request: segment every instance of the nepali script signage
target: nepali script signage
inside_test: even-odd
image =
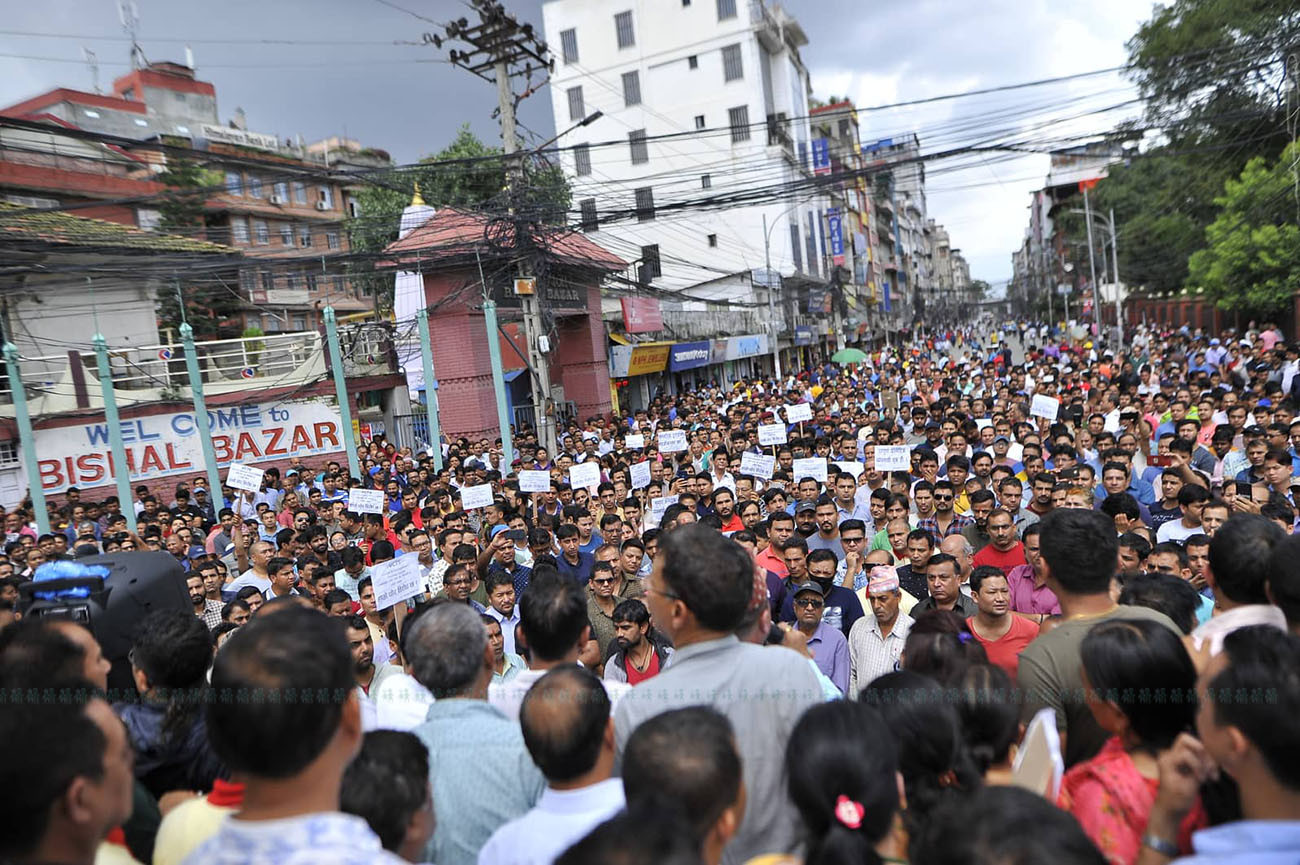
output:
[[[250,404],[209,409],[208,416],[218,466],[338,452],[344,447],[338,410],[330,400]],[[137,417],[119,422],[132,482],[205,472],[200,438],[193,411]],[[112,456],[107,424],[101,422],[36,430],[35,437],[38,468],[45,493],[59,493],[71,486],[90,488],[114,484]]]

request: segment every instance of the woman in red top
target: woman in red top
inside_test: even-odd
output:
[[[1191,729],[1194,721],[1196,670],[1178,634],[1158,622],[1143,620],[1114,620],[1095,625],[1084,639],[1080,648],[1087,701],[1096,721],[1113,736],[1096,756],[1071,768],[1064,777],[1059,804],[1074,814],[1092,840],[1112,864],[1135,862],[1158,786],[1157,754],[1171,746],[1178,733]],[[1181,824],[1177,841],[1183,855],[1191,852],[1190,833],[1208,824],[1199,800]]]

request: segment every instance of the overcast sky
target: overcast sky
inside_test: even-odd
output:
[[[375,0],[138,0],[142,46],[149,60],[184,59],[184,45],[191,44],[200,77],[216,85],[222,121],[242,106],[251,130],[312,140],[344,132],[405,162],[438,151],[466,120],[484,139],[497,139],[494,87],[440,61],[446,54],[430,46],[391,44],[442,28]],[[848,95],[864,108],[1120,66],[1126,59],[1125,42],[1151,11],[1145,0],[1099,0],[1069,4],[1053,0],[911,0],[902,4],[862,0],[793,0],[787,4],[809,34],[803,53],[817,97]],[[1130,105],[1099,113],[1133,98],[1132,89],[1119,74],[1104,74],[1053,85],[861,113],[863,142],[917,130],[925,152],[943,152],[1001,134],[1034,141],[1102,131],[1136,110]],[[50,4],[0,0],[0,106],[58,86],[90,90],[92,81],[82,46],[97,53],[102,89],[129,68],[128,47],[118,17],[116,0],[59,0]],[[1010,257],[1024,236],[1030,192],[1043,184],[1048,157],[1031,155],[1009,158],[996,153],[939,160],[928,165],[928,208],[971,262],[972,276],[998,284],[1011,275]],[[439,22],[472,12],[456,0],[394,0],[399,6]],[[524,101],[519,120],[545,140],[554,132],[545,92]],[[541,28],[540,0],[505,0],[508,9]],[[18,31],[67,34],[69,38],[18,35]],[[329,44],[270,44],[268,40],[316,41]]]

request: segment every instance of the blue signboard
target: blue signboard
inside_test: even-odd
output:
[[[842,221],[837,209],[833,208],[827,211],[828,233],[832,258],[835,265],[844,265],[845,258],[844,241]]]
[[[825,138],[812,140],[812,157],[814,174],[819,175],[831,173],[832,167],[829,146],[829,140]]]
[[[797,346],[805,346],[810,344],[812,340],[812,332],[810,328],[805,326],[797,326],[794,331],[794,344]]]
[[[669,363],[669,371],[681,371],[709,365],[711,361],[711,344],[708,340],[699,342],[679,343],[674,345],[670,348]]]
[[[888,313],[891,311],[891,303],[890,282],[886,280],[883,283],[883,301],[884,311]]]

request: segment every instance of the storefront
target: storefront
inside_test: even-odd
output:
[[[669,353],[668,370],[673,374],[669,376],[669,383],[675,394],[697,389],[708,382],[712,372],[708,368],[712,362],[712,353],[710,341],[696,341],[672,345]]]
[[[711,346],[711,364],[722,367],[711,372],[726,387],[742,379],[749,379],[769,375],[771,371],[769,338],[767,334],[753,334],[747,335],[714,339]]]
[[[625,412],[648,408],[650,402],[654,395],[662,391],[665,385],[664,372],[668,366],[670,351],[674,344],[669,342],[653,342],[633,345],[614,345],[610,347],[609,359],[611,380],[621,411]]]

